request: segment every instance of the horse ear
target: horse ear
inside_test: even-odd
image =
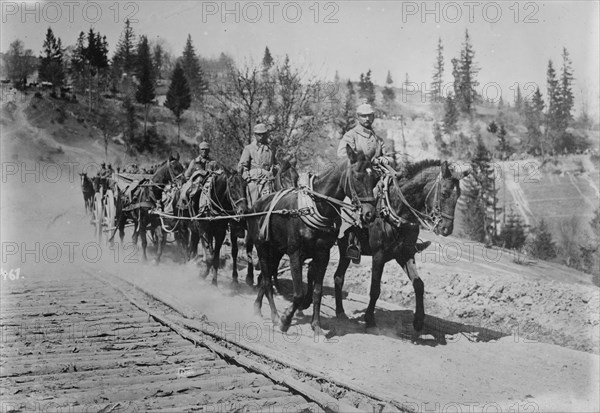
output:
[[[355,163],[357,161],[358,155],[356,151],[354,151],[347,143],[346,147],[346,151],[347,155],[351,162],[351,163]]]
[[[447,179],[453,176],[451,172],[447,161],[443,161],[441,164],[441,168],[442,176],[444,179]]]
[[[451,163],[449,166],[449,170],[451,174],[452,177],[458,180],[462,179],[468,175],[472,172],[472,168],[471,164],[461,163]]]

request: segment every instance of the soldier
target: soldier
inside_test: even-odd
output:
[[[358,124],[344,135],[341,140],[338,147],[338,157],[346,157],[346,145],[349,145],[353,150],[364,153],[371,161],[375,166],[379,167],[383,170],[392,163],[393,159],[392,155],[387,153],[384,141],[376,135],[372,128],[372,125],[374,121],[375,113],[371,105],[367,103],[359,105],[356,112]],[[345,255],[357,264],[360,263],[361,251],[359,242],[354,231],[350,229],[348,240],[348,247]],[[417,251],[423,251],[431,242],[417,243]],[[344,222],[341,227],[339,237],[342,238],[349,226]]]
[[[209,176],[209,172],[216,169],[216,162],[210,159],[210,145],[204,141],[199,144],[199,156],[193,159],[190,163],[184,174],[184,178],[188,180],[183,185],[181,189],[181,197],[179,203],[180,208],[185,207],[188,201],[192,186],[196,188],[199,186],[204,186],[207,182],[207,177]]]
[[[248,195],[248,203],[250,207],[264,194],[272,192],[272,178],[275,172],[275,155],[269,144],[269,132],[267,128],[264,124],[260,123],[254,127],[255,140],[250,144],[244,147],[238,166],[238,171],[248,183],[247,187]]]

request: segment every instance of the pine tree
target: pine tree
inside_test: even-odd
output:
[[[62,86],[65,78],[63,59],[64,48],[63,50],[61,39],[55,37],[51,28],[48,28],[43,46],[42,56],[40,56],[40,64],[38,70],[38,77],[40,80],[52,83],[52,94],[56,95],[56,88]]]
[[[202,102],[207,89],[207,85],[204,74],[201,68],[199,59],[196,53],[192,42],[191,35],[188,34],[188,36],[181,60],[181,65],[187,79],[192,95],[193,100],[197,102]]]
[[[477,93],[476,88],[479,84],[476,79],[476,75],[479,70],[474,61],[475,53],[471,44],[468,29],[465,32],[465,39],[458,63],[455,70],[457,70],[459,79],[460,79],[456,93],[456,98],[460,112],[471,116],[477,97]]]
[[[366,75],[361,73],[360,77],[359,86],[359,96],[361,99],[365,99],[367,103],[372,104],[375,102],[375,94],[374,85],[371,80],[371,69],[369,69],[366,74]]]
[[[556,149],[556,144],[563,131],[561,131],[561,94],[558,79],[557,81],[556,73],[551,60],[549,60],[547,70],[547,84],[548,106],[546,117],[547,121],[547,125],[546,129],[547,137],[546,139],[548,144],[553,151]]]
[[[162,75],[162,71],[164,63],[164,52],[162,47],[158,42],[153,49],[153,70],[156,76],[156,78],[161,80],[163,79]]]
[[[131,76],[134,72],[137,60],[135,42],[135,34],[128,18],[125,22],[125,27],[117,44],[115,53],[112,60],[112,78],[114,87],[117,89],[121,82],[123,75]]]
[[[451,91],[445,99],[444,109],[445,115],[444,113],[443,128],[445,133],[450,134],[456,130],[458,118],[458,111],[456,105],[456,101]]]
[[[343,107],[340,115],[336,123],[338,127],[340,139],[348,131],[354,126],[356,109],[356,94],[352,83],[349,79],[346,84],[346,94],[345,94]]]
[[[548,260],[556,257],[556,245],[552,239],[552,236],[543,217],[535,228],[531,230],[533,237],[529,245],[529,251],[532,256],[539,259]]]
[[[438,40],[436,61],[434,65],[434,70],[433,77],[431,85],[431,98],[433,103],[443,102],[442,97],[443,78],[444,70],[443,47],[441,37]]]
[[[510,249],[518,250],[524,245],[527,238],[526,230],[526,226],[523,222],[519,214],[511,210],[507,215],[506,222],[501,232],[500,239],[505,248]]]
[[[566,48],[563,48],[562,59],[562,69],[559,87],[560,101],[559,109],[560,117],[560,130],[564,132],[568,126],[569,122],[573,120],[572,111],[574,103],[574,96],[572,90],[572,84],[574,79],[571,60],[569,58],[569,54]]]
[[[522,113],[523,107],[523,101],[520,85],[517,85],[517,89],[515,101],[515,110],[520,114]]]
[[[508,142],[506,138],[507,132],[503,124],[502,124],[497,131],[497,137],[498,141],[496,147],[497,151],[501,154],[501,160],[506,160],[513,150]]]
[[[524,101],[525,124],[527,128],[528,143],[527,143],[530,148],[530,153],[544,155],[544,149],[542,139],[542,134],[541,127],[543,123],[544,115],[543,111],[545,105],[541,94],[538,87],[533,95],[530,104],[528,101]]]
[[[131,100],[127,94],[123,101],[122,107],[124,111],[124,123],[121,127],[125,130],[124,137],[126,148],[127,153],[131,154],[133,150],[135,143],[135,131],[137,126],[135,116],[135,108]]]
[[[392,86],[393,82],[390,71],[388,70],[386,81],[386,85],[383,90],[382,93],[384,104],[387,110],[388,114],[390,114],[392,110],[393,105],[395,98],[395,93]]]
[[[265,50],[262,62],[263,69],[267,71],[270,70],[274,63],[273,57],[272,56],[268,47],[265,47]]]
[[[191,104],[191,93],[185,75],[181,66],[177,63],[171,78],[171,83],[168,91],[166,100],[164,105],[172,111],[176,118],[178,129],[178,144],[180,137],[180,128],[181,116],[185,110],[189,108]]]
[[[464,234],[467,238],[477,242],[486,242],[485,213],[486,215],[485,206],[481,201],[482,197],[482,191],[480,186],[473,177],[468,177],[463,180],[461,186],[463,186],[461,197],[464,197],[465,202],[463,207],[461,208],[464,218],[463,226]]]
[[[144,135],[147,144],[147,123],[149,108],[155,97],[155,84],[152,68],[152,62],[150,56],[148,41],[146,36],[141,36],[138,48],[138,56],[137,69],[139,77],[139,84],[136,91],[136,98],[137,102],[144,105]]]

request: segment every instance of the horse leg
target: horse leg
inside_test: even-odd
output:
[[[232,230],[230,229],[231,252],[232,264],[232,282],[236,284],[238,283],[238,265],[237,260],[239,247],[238,246],[238,241],[236,236]]]
[[[261,274],[263,274],[262,280],[263,279],[266,279],[265,289],[264,290],[268,300],[270,308],[271,314],[271,320],[275,325],[279,320],[279,315],[275,304],[273,290],[272,277],[277,271],[278,266],[280,261],[282,257],[282,254],[274,251],[271,251],[269,258],[266,262],[261,262]]]
[[[312,271],[313,261],[308,265],[307,278],[307,287],[306,292],[304,295],[303,301],[299,310],[298,314],[301,315],[302,311],[307,309],[311,306],[313,302],[314,280],[312,277],[313,272]]]
[[[210,270],[212,259],[213,251],[210,238],[209,240],[206,233],[203,233],[200,237],[200,243],[204,251],[203,257],[202,261],[204,265],[200,271],[200,275],[203,279],[207,278]]]
[[[157,240],[157,255],[155,259],[155,264],[158,265],[160,261],[166,241],[166,234],[163,230],[161,225],[160,223],[155,227],[154,232],[155,236]]]
[[[323,286],[323,280],[327,265],[329,261],[329,249],[324,249],[326,250],[321,252],[315,256],[309,268],[309,272],[308,279],[312,279],[314,283],[313,294],[313,315],[311,325],[315,335],[321,335],[322,333],[320,314],[320,310]],[[310,293],[310,289],[307,293]]]
[[[280,320],[280,327],[281,331],[286,332],[289,328],[295,312],[302,304],[304,297],[302,278],[302,263],[300,251],[297,250],[289,254],[290,266],[290,271],[292,276],[293,286],[293,299],[292,304],[285,311]],[[263,268],[262,275],[264,278],[265,272]],[[277,265],[273,268],[277,271]]]
[[[367,328],[372,328],[376,327],[375,317],[374,314],[376,303],[380,295],[380,289],[382,274],[385,262],[382,252],[377,252],[373,254],[372,261],[372,274],[370,290],[370,300],[364,316]]]
[[[143,261],[146,262],[147,260],[147,255],[146,251],[147,247],[146,224],[146,215],[141,215],[140,218],[139,230],[141,241],[142,249]]]
[[[262,317],[261,313],[262,303],[263,298],[267,290],[270,289],[270,282],[269,284],[270,277],[268,274],[264,274],[260,281],[258,285],[257,297],[254,303],[254,312],[257,317]],[[262,264],[262,268],[266,271],[268,270],[268,263],[269,257],[268,253],[264,247],[259,247],[261,248],[257,248],[258,257]]]
[[[245,241],[246,252],[247,262],[247,267],[246,284],[250,286],[254,286],[254,268],[252,255],[253,247],[253,243],[251,238],[249,232],[246,232]],[[258,283],[260,286],[260,281]]]
[[[213,273],[213,282],[212,280],[213,285],[217,285],[218,270],[220,265],[220,252],[223,242],[225,238],[225,232],[226,234],[225,228],[216,228],[214,236],[214,248],[213,253],[211,270]]]
[[[334,277],[335,293],[336,315],[337,319],[347,319],[343,306],[343,287],[345,279],[345,274],[350,263],[350,259],[346,257],[345,251],[346,247],[339,246],[339,260],[337,268]]]
[[[397,260],[412,282],[416,301],[415,313],[413,321],[413,326],[416,331],[421,331],[423,327],[425,316],[423,295],[424,297],[424,284],[418,273],[413,257],[406,261]]]

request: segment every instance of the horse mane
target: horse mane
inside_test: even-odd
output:
[[[428,159],[420,161],[414,163],[410,163],[405,167],[406,169],[405,177],[408,179],[413,177],[425,169],[434,166],[441,166],[442,161],[438,159]]]

